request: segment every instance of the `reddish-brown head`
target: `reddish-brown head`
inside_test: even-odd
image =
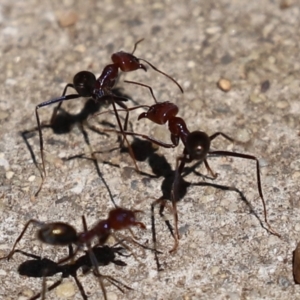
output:
[[[141,64],[138,58],[133,55],[132,54],[121,51],[113,54],[112,54],[111,58],[114,64],[118,66],[123,72],[127,72],[134,71],[140,69],[144,69],[142,70],[147,71],[147,69],[145,65]]]
[[[134,211],[119,207],[117,207],[109,212],[108,222],[109,222],[111,228],[115,230],[129,229],[132,226],[138,226],[146,230],[146,226],[142,223],[137,221],[136,218],[135,214],[142,211],[134,210]]]
[[[178,112],[178,107],[174,104],[170,102],[163,102],[161,103],[157,103],[150,107],[148,111],[139,115],[138,120],[139,120],[143,118],[147,118],[153,122],[160,125],[164,124],[169,121],[172,117],[176,116]]]

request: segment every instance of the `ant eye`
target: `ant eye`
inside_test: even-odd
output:
[[[88,71],[81,71],[74,76],[73,81],[74,87],[78,93],[79,94],[83,97],[87,97],[91,96],[96,83],[96,78],[94,74]]]
[[[191,132],[187,139],[187,144],[188,152],[189,152],[192,159],[202,160],[205,159],[210,147],[210,140],[209,136],[205,133],[200,131]]]

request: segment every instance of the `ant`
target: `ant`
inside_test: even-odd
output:
[[[113,63],[106,66],[98,78],[92,73],[88,71],[81,71],[76,74],[73,79],[73,83],[68,83],[65,87],[61,96],[41,103],[36,106],[35,111],[39,134],[41,159],[43,172],[41,172],[42,182],[37,194],[40,190],[46,176],[44,156],[44,150],[42,132],[40,118],[38,113],[38,109],[55,103],[59,103],[54,110],[51,120],[55,119],[56,115],[62,104],[62,102],[83,97],[90,97],[96,102],[107,102],[112,104],[116,119],[121,133],[129,148],[129,151],[133,159],[136,170],[139,172],[139,170],[133,155],[132,150],[125,135],[122,132],[127,129],[128,117],[128,112],[125,119],[124,128],[122,126],[121,121],[116,108],[116,104],[126,111],[127,107],[123,102],[128,100],[127,98],[115,95],[112,91],[119,76],[119,69],[123,72],[130,72],[140,69],[147,71],[146,65],[139,63],[142,61],[148,64],[151,68],[172,80],[179,88],[183,94],[183,90],[177,81],[167,74],[161,71],[145,59],[139,58],[133,55],[139,43],[143,41],[143,38],[135,43],[133,51],[129,53],[121,51],[112,54],[111,58]],[[73,88],[78,93],[66,95],[68,88]]]
[[[39,278],[43,278],[43,285],[42,292],[37,294],[28,300],[35,300],[42,296],[42,299],[45,299],[45,292],[53,290],[61,284],[64,278],[71,276],[73,277],[80,292],[84,300],[88,299],[83,287],[77,276],[77,271],[81,268],[84,275],[90,271],[93,265],[88,252],[71,263],[61,265],[47,258],[42,258],[39,256],[28,253],[21,250],[15,250],[15,251],[33,259],[23,262],[18,268],[18,274],[25,276]],[[111,247],[106,245],[102,246],[97,245],[92,248],[92,251],[97,260],[98,266],[105,266],[111,263],[120,266],[126,266],[127,264],[121,260],[116,259],[117,254],[125,257],[129,256],[122,253],[124,248],[120,247],[116,247],[117,244]],[[131,288],[110,276],[104,276],[109,282],[115,286],[122,292],[124,292],[120,285],[128,289],[132,290]],[[46,289],[45,278],[53,276],[58,273],[62,273],[61,278]],[[68,252],[72,253],[72,249],[70,247]]]
[[[217,132],[209,136],[208,134],[202,131],[196,131],[190,132],[184,120],[177,116],[179,109],[176,105],[170,102],[156,102],[153,106],[143,105],[138,106],[128,109],[128,111],[140,108],[148,108],[148,111],[140,114],[138,120],[146,118],[155,123],[160,125],[164,124],[168,124],[168,128],[170,133],[171,144],[167,144],[147,135],[131,132],[123,131],[127,135],[138,136],[165,148],[174,148],[179,145],[180,139],[184,146],[183,153],[176,158],[175,176],[173,182],[171,192],[171,200],[173,209],[175,228],[175,235],[173,235],[175,242],[173,247],[169,252],[174,252],[178,247],[179,241],[177,203],[180,199],[180,192],[179,187],[182,180],[182,175],[185,165],[194,161],[203,162],[206,168],[215,180],[217,174],[213,172],[208,163],[207,159],[212,156],[217,156],[236,157],[256,161],[257,189],[262,202],[264,213],[264,220],[268,227],[267,229],[270,233],[280,237],[280,236],[271,226],[268,221],[267,215],[267,211],[261,185],[260,168],[259,160],[256,156],[252,155],[229,151],[224,151],[220,150],[214,151],[210,150],[211,143],[216,137],[220,136],[234,143],[234,139],[221,132]],[[158,199],[152,205],[160,204],[160,213],[161,215],[166,205],[166,200]],[[153,95],[151,86],[143,85],[148,88]],[[105,131],[112,131],[119,132],[111,129]]]
[[[12,258],[13,254],[16,252],[15,249],[17,245],[22,238],[27,229],[30,224],[39,227],[37,234],[37,238],[42,242],[49,245],[58,246],[69,246],[73,244],[77,245],[75,251],[69,251],[69,255],[58,262],[59,265],[66,262],[73,258],[81,248],[86,245],[88,249],[89,256],[93,266],[94,273],[99,279],[104,298],[107,299],[102,276],[99,272],[97,258],[93,252],[90,244],[94,238],[98,238],[99,245],[102,245],[106,242],[110,235],[113,235],[113,230],[116,231],[127,229],[131,231],[130,227],[137,226],[143,229],[147,229],[144,223],[136,221],[136,213],[143,212],[139,210],[131,210],[119,207],[110,210],[108,218],[109,219],[101,220],[93,227],[89,230],[87,230],[87,225],[84,215],[82,218],[84,231],[78,233],[74,227],[66,223],[60,222],[46,223],[33,219],[29,220],[25,225],[21,233],[15,242],[12,249],[7,256],[0,258],[0,260],[7,258],[8,260]]]

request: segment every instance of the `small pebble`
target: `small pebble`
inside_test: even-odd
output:
[[[80,44],[76,46],[75,46],[74,50],[80,53],[82,53],[86,52],[86,48],[85,45],[81,44]]]
[[[67,282],[63,283],[57,287],[56,292],[57,296],[60,297],[64,298],[73,297],[75,294],[75,290],[74,286],[72,282]]]
[[[298,171],[297,171],[291,174],[293,175],[290,177],[294,180],[298,180],[300,177],[300,172]]]
[[[18,297],[17,300],[26,300],[29,298],[27,297],[22,295]]]
[[[212,26],[214,27],[209,27],[205,30],[207,34],[209,34],[213,35],[221,31],[223,29],[219,26]]]
[[[264,94],[258,94],[252,93],[250,96],[250,101],[256,104],[264,102],[266,99],[266,98]]]
[[[218,82],[217,84],[218,88],[224,92],[227,92],[231,90],[231,81],[227,79],[223,78],[221,78]]]
[[[28,297],[32,297],[34,294],[34,292],[30,289],[26,288],[28,289],[23,290],[22,292],[22,296],[19,297],[24,297],[25,296],[27,300]],[[18,298],[21,299],[23,298]]]
[[[67,11],[63,12],[58,12],[56,16],[59,24],[62,27],[68,27],[73,25],[77,22],[78,18],[78,14],[76,12],[72,11]]]
[[[111,300],[117,300],[118,298],[117,294],[113,292],[107,292],[107,298]]]
[[[244,128],[243,129],[239,129],[236,135],[236,139],[240,142],[245,143],[249,142],[251,138],[251,133],[248,129]]]
[[[300,230],[300,223],[297,223],[294,227],[294,228],[298,233]]]
[[[36,176],[35,175],[31,175],[28,179],[28,181],[33,182],[35,180]]]
[[[284,109],[288,108],[289,104],[286,100],[281,100],[283,101],[279,101],[276,103],[276,107],[280,109]]]
[[[212,275],[216,275],[219,271],[221,269],[217,266],[213,266],[210,271]]]
[[[291,0],[281,0],[280,5],[280,9],[281,9],[283,10],[288,8],[293,5],[293,1]]]
[[[7,276],[7,272],[4,270],[0,269],[0,276]]]
[[[187,67],[190,69],[194,68],[196,64],[195,63],[194,61],[188,61],[187,63]]]
[[[14,173],[15,172],[9,171],[7,172],[6,173],[6,177],[7,179],[11,179],[13,177]]]

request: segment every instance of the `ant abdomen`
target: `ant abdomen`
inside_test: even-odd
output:
[[[81,71],[76,74],[73,79],[73,83],[74,87],[78,93],[79,94],[83,97],[90,97],[92,94],[95,87],[96,82],[96,78],[94,74],[88,71]]]
[[[121,51],[120,52],[114,53],[111,57],[112,60],[114,64],[118,66],[121,70],[121,71],[126,72],[134,71],[140,69],[144,69],[142,70],[147,71],[146,65],[140,64],[140,60],[133,55],[132,54]]]
[[[139,115],[138,120],[142,119],[143,118],[147,118],[153,122],[160,125],[164,124],[169,121],[172,117],[176,116],[179,110],[177,106],[174,104],[170,102],[161,102],[163,103],[158,103],[150,107],[148,111]]]
[[[205,159],[210,148],[210,139],[208,135],[204,132],[200,131],[194,131],[189,134],[186,139],[186,145],[185,145],[190,156],[191,161],[192,160],[203,160]]]
[[[47,244],[54,245],[62,246],[69,245],[76,242],[77,240],[77,232],[72,226],[65,223],[59,222],[55,222],[57,223],[51,223],[47,224],[40,229],[39,231],[38,229],[37,235],[38,239]]]

